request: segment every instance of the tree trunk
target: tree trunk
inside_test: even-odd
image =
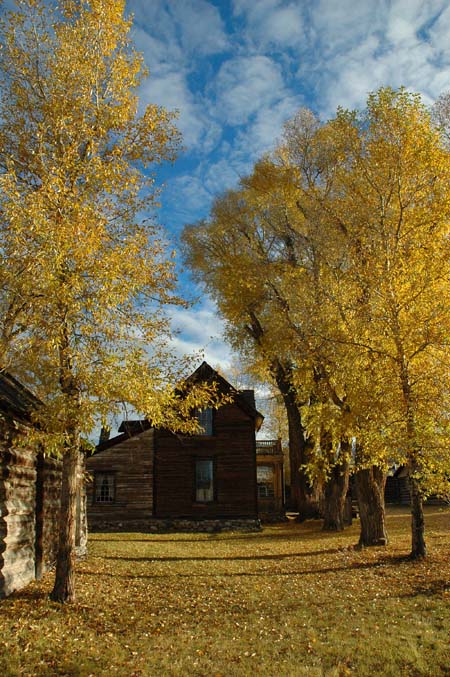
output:
[[[63,603],[75,601],[74,570],[77,512],[77,499],[78,491],[81,441],[79,421],[79,390],[74,373],[74,363],[72,355],[70,338],[73,330],[67,320],[68,310],[62,305],[61,310],[61,321],[59,353],[59,378],[61,390],[66,399],[67,412],[66,427],[66,442],[63,454],[59,528],[59,539],[54,587],[50,596],[52,600]],[[65,273],[61,273],[61,282],[66,283]]]
[[[323,530],[328,531],[342,531],[344,528],[344,520],[345,504],[349,483],[349,463],[346,461],[333,467],[331,474],[325,485],[324,495],[323,514],[324,519]]]
[[[410,444],[408,465],[411,502],[411,535],[412,539],[411,558],[414,559],[426,557],[425,531],[422,498],[419,485],[416,478],[416,474],[420,471],[418,460],[420,450],[418,446],[416,431],[416,425],[414,403],[408,366],[400,336],[398,314],[395,318],[395,338],[399,357],[400,371],[400,378],[406,415],[406,424],[408,439]]]
[[[386,545],[388,541],[385,523],[384,489],[386,480],[386,475],[380,467],[376,466],[359,470],[355,476],[355,481],[356,495],[358,503],[360,520],[360,530],[359,547]]]
[[[309,517],[317,517],[319,513],[318,503],[304,471],[301,466],[308,462],[305,438],[298,404],[295,389],[292,383],[292,371],[291,366],[288,362],[284,362],[276,356],[271,356],[270,361],[270,369],[283,399],[288,420],[291,493],[289,504],[291,510],[298,511],[300,521]],[[264,352],[263,338],[265,333],[262,325],[254,310],[249,308],[248,312],[249,318],[248,332]]]
[[[63,457],[62,478],[60,512],[58,552],[54,586],[50,596],[51,600],[63,603],[75,601],[74,574],[75,545],[77,502],[79,454],[79,446],[74,439],[72,444],[65,451]]]
[[[411,500],[411,510],[412,520],[411,522],[412,536],[411,559],[425,558],[427,554],[425,539],[425,532],[423,506],[422,498],[419,485],[414,474],[417,470],[416,464],[412,460],[409,465],[409,477]]]
[[[299,408],[293,388],[290,382],[288,370],[278,362],[273,369],[276,381],[284,402],[288,421],[290,474],[291,488],[290,509],[299,512],[299,521],[309,518],[317,517],[319,512],[317,501],[306,474],[302,466],[308,462],[308,451]]]

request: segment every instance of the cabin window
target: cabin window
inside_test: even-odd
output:
[[[212,459],[197,459],[195,463],[195,498],[197,502],[205,503],[214,501],[214,463]]]
[[[200,426],[202,430],[197,434],[208,436],[213,436],[213,410],[209,407],[205,408],[196,410],[195,415]]]
[[[258,498],[274,498],[274,471],[273,466],[267,465],[257,466],[257,476]]]
[[[112,503],[115,499],[115,477],[113,473],[95,473],[95,503]]]

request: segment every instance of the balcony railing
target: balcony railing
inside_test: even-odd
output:
[[[257,455],[282,455],[281,441],[277,439],[275,440],[256,440],[256,451]]]

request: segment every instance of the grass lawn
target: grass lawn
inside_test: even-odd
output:
[[[429,506],[426,510],[428,560],[415,563],[408,561],[410,516],[406,509],[390,509],[388,515],[390,546],[362,551],[352,549],[358,538],[358,522],[339,535],[320,532],[320,521],[266,527],[260,534],[183,535],[95,534],[90,537],[89,558],[77,564],[77,603],[63,608],[48,600],[52,574],[0,603],[0,676],[14,675],[51,677],[55,675],[106,676],[170,675],[227,676],[251,675],[366,676],[450,676],[450,511]]]

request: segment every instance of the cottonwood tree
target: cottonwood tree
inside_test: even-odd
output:
[[[81,437],[92,429],[96,420],[127,402],[156,425],[190,429],[189,408],[206,400],[207,392],[193,390],[188,396],[171,386],[184,370],[168,353],[169,327],[163,304],[175,303],[173,267],[157,227],[140,216],[157,200],[152,167],[163,160],[173,160],[180,139],[170,113],[152,104],[138,113],[137,87],[145,73],[141,56],[134,51],[128,37],[131,21],[124,18],[125,0],[63,0],[59,3],[40,0],[19,0],[17,10],[3,19],[0,58],[0,245],[1,323],[1,366],[12,368],[34,385],[44,404],[35,415],[47,450],[62,450],[63,470],[59,550],[52,599],[63,602],[74,600],[73,568],[76,500]]]
[[[263,378],[269,378],[277,385],[283,398],[288,419],[291,492],[292,507],[299,510],[304,517],[311,515],[315,510],[305,474],[300,471],[300,466],[306,462],[306,449],[297,396],[292,379],[292,366],[290,357],[280,351],[280,338],[286,328],[277,309],[279,301],[275,299],[274,285],[279,274],[276,260],[283,245],[271,228],[269,221],[261,217],[261,211],[252,204],[247,190],[242,186],[242,190],[232,191],[217,199],[212,209],[210,219],[185,228],[183,235],[185,260],[197,278],[217,302],[221,314],[226,320],[228,327],[227,335],[232,345],[247,357],[253,368]]]
[[[336,194],[326,203],[331,225],[338,224],[345,237],[348,264],[339,279],[341,297],[346,302],[339,305],[347,328],[339,338],[366,362],[366,383],[372,381],[376,390],[382,389],[383,416],[367,436],[368,445],[390,446],[392,456],[405,461],[409,469],[412,517],[412,557],[423,557],[426,553],[422,500],[430,491],[442,489],[448,482],[449,459],[448,432],[448,335],[450,319],[449,287],[449,169],[448,154],[419,97],[402,90],[382,89],[368,97],[367,110],[361,115],[340,111],[336,119],[336,133],[347,139],[348,153],[336,175]]]
[[[307,407],[302,407],[302,414],[308,433],[315,441],[315,452],[310,459],[309,472],[331,477],[326,486],[325,521],[332,528],[343,528],[350,459],[353,455],[354,484],[361,489],[357,493],[360,507],[361,545],[376,545],[387,542],[384,509],[384,487],[388,457],[380,451],[376,454],[373,445],[369,454],[363,447],[362,436],[366,436],[378,406],[374,384],[367,385],[367,358],[348,344],[348,325],[343,311],[352,300],[344,295],[348,264],[346,228],[331,209],[334,201],[341,198],[341,189],[336,184],[336,176],[348,161],[350,137],[343,134],[333,120],[322,124],[308,109],[301,109],[285,126],[282,143],[275,153],[274,160],[283,166],[294,189],[295,207],[303,217],[302,245],[308,256],[310,291],[301,295],[301,303],[297,303],[298,285],[292,283],[289,304],[292,310],[300,308],[299,323],[305,315],[309,317],[309,340],[315,344],[314,393]],[[355,436],[359,439],[356,456],[351,450]]]

